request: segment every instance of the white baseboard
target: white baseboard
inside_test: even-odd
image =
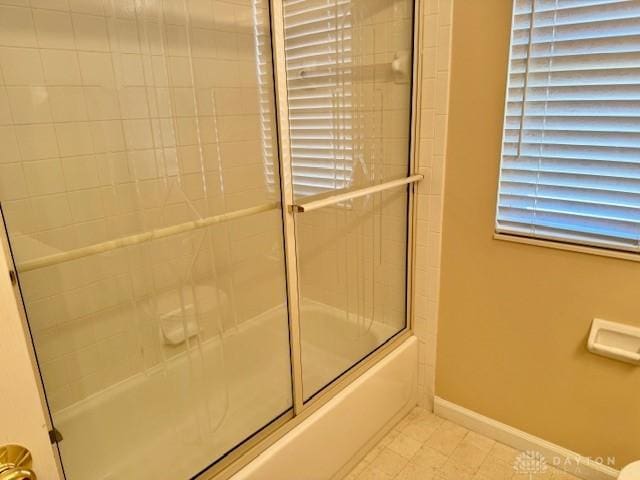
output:
[[[553,465],[549,459],[553,459],[559,463],[559,467],[565,466],[568,473],[585,480],[616,480],[619,474],[618,470],[581,456],[574,452],[512,427],[482,415],[436,396],[434,402],[434,412],[439,416],[480,434],[521,451],[535,451],[541,454]]]

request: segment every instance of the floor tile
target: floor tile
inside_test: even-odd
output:
[[[519,472],[516,467],[519,460],[521,465],[530,468],[529,464],[521,462],[523,453],[437,416],[426,410],[417,408],[412,411],[368,453],[364,459],[343,480],[579,480],[569,473],[544,465],[543,472]]]
[[[408,460],[397,453],[385,447],[376,458],[374,458],[370,465],[371,467],[392,477],[396,475],[405,467],[408,462]]]
[[[479,447],[467,434],[450,456],[450,460],[467,468],[475,473],[479,468],[489,454],[490,447],[486,449]]]
[[[397,453],[408,460],[412,458],[420,449],[422,447],[422,443],[414,438],[402,432],[394,438],[386,447]]]
[[[445,420],[443,423],[439,425],[432,435],[424,443],[433,449],[442,453],[448,456],[451,455],[461,442],[468,432],[465,428],[459,426]]]
[[[411,462],[406,465],[400,473],[396,476],[394,480],[437,480],[440,478],[437,469],[430,467],[425,467]]]
[[[369,467],[365,467],[364,469],[356,479],[359,480],[392,480],[393,476],[387,474],[376,469]]]
[[[412,459],[411,462],[421,467],[426,468],[438,469],[442,467],[446,462],[449,458],[447,456],[433,449],[426,445],[423,446],[416,454]]]

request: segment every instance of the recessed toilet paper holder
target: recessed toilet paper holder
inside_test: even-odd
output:
[[[615,322],[599,319],[594,319],[592,323],[590,334],[588,340],[588,350],[595,354],[640,366],[640,328]]]

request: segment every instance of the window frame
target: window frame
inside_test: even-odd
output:
[[[517,0],[512,0],[511,15],[511,21],[509,25],[509,41],[507,47],[507,61],[504,88],[504,101],[502,113],[502,119],[500,141],[500,158],[497,175],[493,231],[493,239],[495,240],[529,246],[533,246],[556,250],[606,257],[629,261],[640,262],[640,250],[636,251],[620,249],[607,245],[598,245],[597,240],[592,243],[571,241],[571,238],[560,239],[542,234],[530,235],[506,232],[499,229],[499,214],[501,182],[504,161],[505,139],[505,126],[507,122],[507,112],[509,100],[509,86],[512,70],[512,59],[514,35],[514,23],[516,12]],[[531,0],[535,5],[535,0]]]

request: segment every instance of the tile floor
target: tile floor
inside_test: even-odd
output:
[[[549,466],[543,472],[537,474],[514,469],[514,463],[521,454],[517,450],[494,441],[441,418],[423,409],[416,408],[385,437],[344,480],[518,480],[575,480],[578,478]],[[544,470],[538,467],[534,470]]]

